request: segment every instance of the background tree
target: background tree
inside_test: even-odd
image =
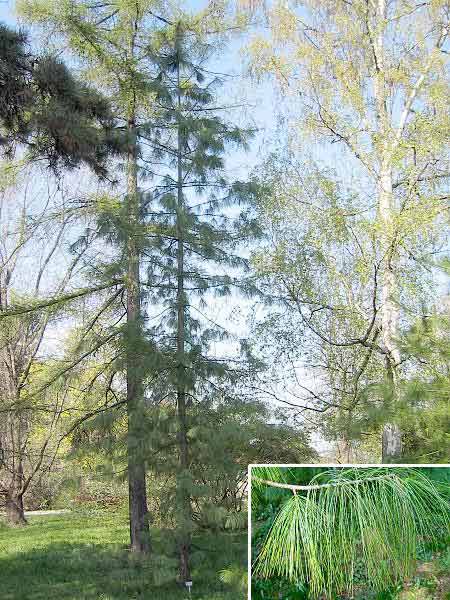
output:
[[[425,315],[415,323],[405,336],[401,345],[403,355],[408,358],[408,373],[400,388],[400,407],[404,433],[404,458],[411,462],[447,462],[450,448],[449,427],[449,359],[448,354],[450,330],[449,325],[448,299],[444,298],[430,315]]]
[[[3,393],[0,407],[2,422],[0,433],[1,463],[1,491],[4,496],[8,519],[12,524],[25,523],[23,499],[28,490],[45,471],[51,468],[59,448],[57,434],[69,403],[68,392],[63,379],[55,384],[49,352],[47,334],[63,316],[60,306],[56,304],[4,320],[1,332],[0,369]],[[0,210],[2,235],[0,246],[0,311],[4,313],[19,301],[23,303],[29,302],[27,294],[32,294],[34,300],[50,295],[62,295],[76,278],[86,248],[82,248],[72,256],[56,279],[52,271],[58,264],[61,268],[62,250],[70,235],[71,214],[63,212],[57,220],[49,217],[55,210],[54,194],[50,194],[46,204],[42,205],[32,194],[27,194],[27,178],[16,189],[6,186],[2,193]],[[11,207],[10,197],[23,195],[22,210],[17,214],[17,202]],[[23,284],[25,279],[27,283],[25,292]],[[38,430],[46,432],[37,436]],[[27,177],[33,177],[32,170]]]
[[[445,163],[445,137],[441,135],[448,125],[444,99],[446,86],[444,45],[448,34],[448,8],[444,2],[417,5],[406,2],[368,2],[361,0],[352,4],[308,1],[298,7],[295,3],[275,4],[268,9],[270,35],[256,36],[251,45],[253,57],[251,66],[255,74],[272,73],[286,92],[290,101],[288,111],[305,140],[314,136],[322,152],[320,163],[330,167],[337,146],[343,162],[336,171],[341,196],[347,187],[360,201],[352,201],[365,215],[368,225],[363,239],[358,235],[354,242],[362,247],[357,251],[376,287],[375,301],[362,312],[358,335],[330,335],[319,329],[314,317],[305,319],[329,347],[363,349],[365,357],[373,352],[381,356],[385,364],[385,376],[391,381],[390,416],[386,418],[383,434],[383,461],[397,460],[401,454],[401,434],[396,417],[396,382],[401,377],[402,363],[398,341],[401,326],[413,301],[409,288],[411,279],[403,275],[413,269],[422,276],[435,248],[434,243],[441,227],[446,195],[442,187],[448,172]],[[355,211],[340,205],[341,226],[350,232]],[[351,161],[353,174],[345,167],[346,161]],[[370,256],[366,250],[367,239],[372,246]],[[318,302],[312,295],[307,301]]]

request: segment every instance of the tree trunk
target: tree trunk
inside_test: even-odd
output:
[[[139,205],[137,179],[137,149],[134,116],[128,121],[128,132],[130,137],[127,161],[127,214],[130,227],[127,243],[128,268],[127,273],[127,404],[128,429],[127,442],[128,460],[129,512],[131,551],[146,554],[150,552],[150,540],[146,491],[146,471],[143,444],[145,433],[143,425],[143,409],[142,358],[140,354],[138,341],[142,335],[140,299],[140,254],[137,239],[137,228],[139,224]]]
[[[394,249],[392,213],[393,207],[392,180],[392,173],[390,167],[384,167],[381,174],[379,189],[379,211],[383,227],[383,241],[382,245],[385,264],[382,274],[381,303],[381,330],[383,347],[386,353],[385,360],[388,385],[390,386],[389,394],[391,403],[390,410],[394,412],[397,396],[397,369],[400,362],[400,353],[397,340],[398,332],[399,315],[398,304],[396,300],[397,292],[397,282],[394,267]],[[398,425],[389,422],[384,425],[382,436],[382,463],[398,462],[402,453],[402,433]]]
[[[13,454],[13,459],[11,462],[10,469],[12,472],[12,478],[6,493],[6,500],[5,507],[7,523],[12,526],[22,526],[27,524],[24,513],[24,508],[23,499],[25,490],[23,459],[21,454],[17,455]],[[20,416],[17,431],[16,447],[21,448],[22,440],[22,420]]]
[[[394,237],[392,212],[393,211],[392,173],[390,165],[383,165],[379,185],[378,204],[381,221],[383,225],[382,244],[383,257],[385,264],[382,274],[381,301],[381,331],[383,346],[386,352],[386,364],[389,377],[395,386],[395,372],[400,360],[400,354],[397,341],[399,316],[398,304],[396,300],[397,294],[397,282],[394,267]]]
[[[382,436],[382,463],[393,463],[398,462],[402,455],[402,436],[400,428],[397,425],[388,423],[384,425]]]
[[[11,526],[23,526],[27,524],[27,520],[25,519],[23,501],[23,496],[11,494],[7,497],[5,506],[6,518],[7,524]]]
[[[177,497],[179,505],[179,572],[180,582],[184,583],[191,580],[190,567],[191,529],[192,515],[189,485],[189,454],[187,432],[185,366],[185,310],[184,267],[183,212],[184,205],[183,198],[183,173],[182,162],[183,142],[180,127],[178,128],[177,169],[177,235],[178,239],[177,250],[177,360],[178,366],[177,389],[177,407],[180,472],[177,485]],[[178,64],[177,76],[178,80],[178,111],[181,112],[180,69]]]
[[[179,442],[179,449],[180,471],[177,487],[177,494],[179,505],[179,524],[180,528],[179,535],[179,574],[180,582],[184,583],[191,580],[190,567],[191,531],[191,524],[192,518],[191,503],[189,487],[189,460],[187,430],[186,407],[186,396],[184,391],[180,389],[177,392],[177,410],[179,425],[179,430],[178,434]]]
[[[382,344],[385,354],[387,378],[390,386],[391,404],[390,410],[394,411],[397,394],[397,368],[400,362],[400,353],[397,340],[398,333],[399,313],[397,298],[397,280],[394,263],[395,259],[395,236],[393,215],[394,205],[392,177],[393,150],[391,136],[391,126],[387,106],[386,72],[384,42],[384,34],[386,19],[386,0],[378,0],[376,9],[374,50],[376,61],[376,70],[374,90],[378,131],[381,146],[380,151],[380,166],[378,182],[378,212],[382,226],[381,241],[382,260],[384,264],[381,274],[381,332]],[[395,462],[401,454],[402,444],[402,436],[399,427],[391,423],[386,423],[383,430],[382,439],[382,462]]]

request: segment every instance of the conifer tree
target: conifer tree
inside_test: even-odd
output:
[[[192,523],[189,437],[192,405],[224,378],[232,378],[234,369],[222,359],[208,353],[210,341],[226,338],[226,331],[203,314],[204,298],[229,294],[233,285],[250,292],[250,287],[241,274],[247,268],[247,261],[239,255],[240,245],[258,232],[249,212],[239,209],[239,203],[249,200],[255,192],[251,183],[228,182],[225,172],[225,152],[228,146],[243,147],[250,133],[228,124],[221,118],[215,90],[220,82],[217,77],[209,77],[206,63],[215,48],[202,30],[200,17],[186,17],[175,21],[156,34],[154,61],[159,65],[157,101],[161,109],[156,120],[149,123],[147,137],[153,156],[167,167],[152,193],[153,206],[160,205],[160,212],[153,217],[160,226],[154,230],[154,252],[160,265],[161,279],[159,298],[167,307],[167,318],[159,324],[160,341],[170,366],[169,382],[177,408],[179,461],[177,481],[178,542],[181,582],[189,581],[191,576],[189,562]]]
[[[436,463],[447,462],[450,451],[450,413],[449,409],[450,395],[450,326],[449,297],[447,296],[434,310],[417,321],[404,337],[401,345],[402,355],[407,356],[410,367],[409,376],[401,382],[399,398],[404,434],[404,458],[409,462]]]
[[[182,183],[184,147],[181,155],[176,146],[153,145],[159,135],[180,129],[179,143],[183,144],[183,116],[171,106],[162,109],[154,99],[176,97],[177,89],[184,96],[181,88],[164,88],[161,81],[165,73],[173,72],[173,65],[159,63],[158,51],[164,44],[164,34],[160,37],[159,30],[170,22],[164,15],[163,6],[159,14],[153,3],[143,2],[134,3],[122,2],[115,7],[70,1],[56,4],[44,2],[21,3],[23,12],[28,18],[44,25],[56,24],[77,57],[93,71],[100,86],[108,90],[121,129],[127,132],[128,149],[125,180],[121,183],[124,197],[106,193],[92,202],[90,210],[98,213],[97,234],[116,248],[115,259],[96,265],[94,276],[114,280],[125,288],[127,309],[122,342],[127,355],[123,368],[127,383],[128,428],[128,464],[131,548],[139,552],[149,551],[145,473],[146,463],[145,450],[148,434],[145,430],[146,396],[151,396],[151,390],[144,390],[144,380],[150,371],[166,370],[160,361],[169,360],[172,351],[157,353],[152,340],[157,339],[153,328],[147,331],[141,303],[144,295],[151,304],[157,305],[161,298],[155,291],[177,290],[177,356],[181,359],[175,380],[181,425],[179,434],[180,456],[183,466],[188,463],[185,417],[186,394],[190,386],[185,366],[184,333],[186,329],[184,256],[186,248],[183,219],[191,220],[194,214],[186,211],[183,196],[177,192],[176,224],[169,219],[163,224],[156,216],[153,204],[159,200],[161,189],[168,191],[162,202],[170,202],[172,187],[166,182],[151,195],[144,195],[140,188],[145,178],[158,178],[155,172],[161,157],[179,157],[175,189],[181,190],[189,184]],[[207,148],[217,143],[219,152],[224,142],[213,141],[214,134],[240,142],[242,135],[235,130],[208,130],[208,120],[204,118],[195,134],[199,143],[198,152],[190,158],[194,173],[203,179],[208,169],[219,168],[221,161],[206,155]],[[222,13],[220,3],[197,16],[197,26],[214,23],[210,30],[220,30],[219,18]],[[186,489],[180,484],[179,493],[180,512],[185,523],[191,521]],[[174,275],[169,273],[174,243],[177,247],[177,286],[166,285],[163,279]],[[198,246],[204,250],[206,246],[206,230],[203,224],[199,229]],[[214,287],[224,289],[231,279],[223,276]],[[193,277],[202,288],[207,289],[206,278]],[[180,544],[187,549],[181,554],[187,557],[189,543],[185,541]],[[222,251],[215,251],[218,259],[225,263]],[[219,239],[226,239],[225,229],[221,237],[212,227]],[[183,580],[189,574],[185,566]],[[200,150],[202,144],[205,150],[203,158]]]
[[[25,145],[28,151],[28,158],[34,160],[44,158],[53,169],[70,168],[85,164],[101,177],[107,176],[106,159],[122,151],[122,136],[117,133],[110,105],[102,95],[74,78],[64,63],[48,54],[34,55],[28,46],[28,37],[23,31],[15,32],[0,22],[0,148],[10,159],[18,145]]]
[[[119,182],[120,192],[114,195],[107,190],[102,197],[91,202],[91,210],[98,215],[97,237],[116,249],[114,259],[97,265],[96,276],[116,277],[124,284],[126,309],[126,326],[119,320],[118,324],[123,334],[122,343],[127,355],[122,367],[125,374],[128,418],[128,465],[130,530],[131,550],[145,554],[150,551],[144,448],[144,359],[148,359],[141,302],[144,295],[141,280],[143,265],[143,212],[142,197],[139,190],[139,178],[142,174],[141,125],[147,121],[154,107],[151,100],[154,74],[147,41],[156,24],[160,22],[153,12],[153,2],[119,2],[115,8],[104,4],[94,4],[69,0],[57,5],[51,2],[23,2],[21,8],[24,15],[46,27],[57,24],[75,56],[95,75],[96,83],[106,90],[112,102],[118,121],[118,129],[126,133],[127,144],[124,178]]]

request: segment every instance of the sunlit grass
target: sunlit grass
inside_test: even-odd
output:
[[[31,517],[29,527],[17,529],[0,528],[0,600],[119,600],[141,599],[164,600],[187,600],[190,595],[172,579],[176,573],[176,562],[169,557],[162,560],[138,560],[126,550],[128,539],[128,526],[125,516],[111,514],[72,516]],[[232,588],[221,581],[220,570],[246,560],[246,535],[223,534],[213,535],[209,533],[194,537],[193,572],[194,586],[190,598],[198,600],[238,600],[239,596]],[[154,530],[154,542],[157,553],[166,552],[170,532]]]

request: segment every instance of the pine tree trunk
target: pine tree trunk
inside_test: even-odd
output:
[[[180,470],[177,493],[179,517],[181,527],[179,533],[179,574],[180,582],[190,581],[190,557],[191,537],[190,530],[192,517],[191,510],[190,490],[188,486],[189,474],[189,453],[187,433],[186,394],[184,363],[185,359],[185,305],[184,272],[183,207],[183,180],[182,155],[183,147],[181,130],[178,126],[177,171],[177,235],[178,239],[177,250],[177,360],[178,366],[177,399],[178,435]],[[178,111],[181,111],[180,70],[178,65]]]
[[[385,65],[384,34],[386,14],[386,0],[378,0],[376,9],[374,50],[376,59],[376,72],[374,89],[379,140],[382,145],[380,152],[380,168],[378,182],[378,212],[382,226],[381,241],[381,248],[384,267],[381,273],[381,333],[382,343],[385,353],[386,372],[390,387],[391,401],[394,410],[397,393],[397,368],[400,362],[400,353],[397,341],[399,317],[398,305],[396,301],[397,293],[397,280],[394,266],[395,254],[395,246],[393,217],[394,203],[392,177],[393,150],[391,146],[391,133],[390,122],[387,106],[387,97]],[[386,423],[383,430],[382,439],[382,462],[396,462],[401,455],[402,449],[402,435],[399,427],[391,423]]]
[[[127,161],[127,191],[128,221],[131,228],[127,242],[127,257],[128,261],[127,280],[127,404],[128,430],[127,440],[128,462],[129,510],[131,551],[146,554],[150,552],[150,540],[146,491],[146,479],[145,458],[143,450],[143,441],[145,433],[143,429],[143,396],[142,373],[142,358],[136,349],[138,340],[141,336],[140,279],[139,267],[140,263],[140,254],[136,236],[136,229],[139,223],[139,205],[137,179],[136,133],[134,119],[128,121],[128,132],[130,137]]]
[[[7,524],[11,526],[23,526],[27,524],[27,521],[24,514],[23,497],[21,494],[16,494],[13,492],[7,496],[5,505],[6,519]]]

